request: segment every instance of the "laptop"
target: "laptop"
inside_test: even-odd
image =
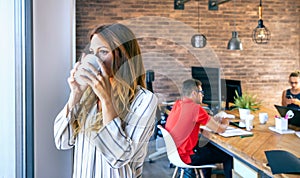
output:
[[[288,124],[294,125],[295,126],[300,127],[300,110],[294,109],[295,108],[291,108],[284,106],[274,105],[281,117],[285,117],[286,113],[289,112],[289,113],[292,117],[289,119],[288,120]],[[290,113],[294,113],[292,114],[290,114]]]

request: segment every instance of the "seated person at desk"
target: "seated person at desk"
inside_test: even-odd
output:
[[[300,110],[300,71],[294,71],[296,72],[292,72],[289,77],[289,82],[291,86],[291,88],[283,91],[282,96],[282,105],[285,106]]]
[[[220,123],[215,120],[216,118],[210,117],[207,113],[201,106],[203,96],[203,93],[200,81],[195,79],[189,79],[183,82],[182,91],[183,98],[176,101],[170,113],[169,114],[165,128],[169,131],[173,138],[176,144],[178,151],[183,162],[187,164],[194,165],[201,165],[208,164],[223,163],[224,170],[226,178],[232,178],[232,166],[233,164],[232,157],[217,148],[209,142],[203,147],[199,147],[198,142],[198,135],[200,131],[200,125],[205,125],[212,130],[216,132],[221,133],[225,131],[228,125],[228,120],[224,119]],[[203,169],[204,177],[211,177],[211,169]]]

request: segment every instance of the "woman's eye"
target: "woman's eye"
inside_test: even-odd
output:
[[[99,55],[106,55],[110,52],[107,50],[100,50],[99,53]]]

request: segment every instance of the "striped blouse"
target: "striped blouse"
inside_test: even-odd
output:
[[[125,119],[124,123],[117,117],[106,125],[98,132],[80,132],[75,139],[72,139],[72,128],[70,124],[71,116],[72,114],[76,114],[78,107],[75,106],[68,114],[66,107],[59,113],[55,120],[54,127],[54,134],[56,147],[61,150],[74,148],[73,173],[73,178],[131,178],[142,177],[143,162],[147,153],[147,147],[149,139],[153,133],[155,122],[155,115],[158,101],[155,95],[149,91],[139,87],[134,100],[131,105],[130,110]],[[97,112],[97,104],[91,110],[89,115],[88,115],[86,123],[92,122],[92,115]]]

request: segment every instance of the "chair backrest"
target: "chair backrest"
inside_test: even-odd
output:
[[[171,163],[178,167],[183,167],[185,168],[190,167],[190,166],[184,163],[181,159],[177,150],[176,144],[175,143],[172,137],[169,132],[160,125],[157,126],[161,131],[165,142],[167,153],[168,158]]]
[[[172,137],[168,131],[160,125],[157,126],[161,131],[165,142],[167,153],[168,158],[171,163],[178,167],[185,168],[195,168],[195,166],[189,165],[188,165],[182,161],[179,154],[175,143]],[[197,168],[214,168],[217,166],[213,165],[205,165],[201,166],[197,166]]]

